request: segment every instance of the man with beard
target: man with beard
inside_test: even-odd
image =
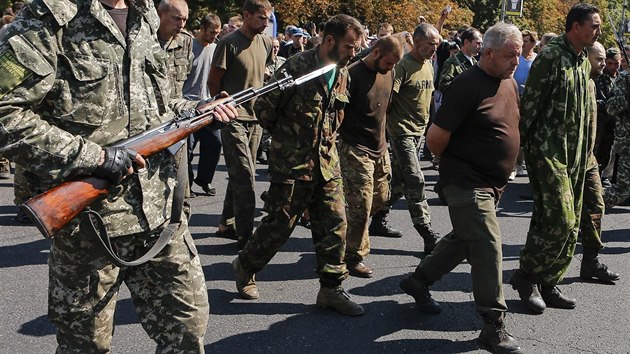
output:
[[[343,190],[336,141],[337,130],[343,118],[343,109],[348,100],[348,71],[346,66],[350,58],[354,56],[362,31],[360,23],[352,17],[343,14],[334,16],[326,23],[322,43],[316,47],[289,58],[283,67],[291,75],[296,78],[330,64],[338,64],[325,74],[301,85],[271,92],[257,101],[256,108],[260,122],[273,134],[269,162],[270,186],[266,196],[265,210],[268,214],[262,220],[256,231],[233,262],[237,290],[244,299],[257,299],[259,295],[254,276],[270,261],[290,236],[300,215],[307,207],[312,217],[311,229],[317,260],[317,271],[319,275],[321,288],[317,296],[317,306],[324,308],[331,308],[346,315],[356,316],[363,314],[363,308],[350,300],[340,283],[349,276],[344,260],[346,238],[346,222]],[[284,76],[278,72],[271,78],[272,82]]]
[[[347,234],[346,261],[350,275],[367,278],[372,277],[372,270],[363,263],[364,258],[369,254],[370,246],[368,231],[368,222],[371,216],[383,206],[389,198],[389,180],[391,176],[391,169],[385,134],[386,128],[386,111],[391,100],[394,78],[392,70],[395,64],[402,58],[403,48],[400,40],[392,36],[385,36],[377,40],[368,56],[353,64],[349,70],[351,82],[349,89],[350,95],[350,102],[344,110],[344,120],[340,128],[339,154],[346,200]]]
[[[406,54],[396,66],[391,109],[387,117],[387,131],[389,135],[391,148],[393,153],[391,191],[391,197],[386,206],[374,215],[369,229],[370,235],[392,237],[401,237],[402,235],[387,232],[387,216],[391,207],[404,195],[407,202],[409,212],[414,226],[424,241],[424,250],[427,254],[431,253],[439,236],[431,227],[430,211],[425,192],[425,181],[418,160],[418,146],[423,135],[429,119],[429,114],[434,88],[434,78],[431,60],[439,44],[439,34],[435,27],[425,23],[416,27],[413,36],[413,46],[412,51]]]
[[[235,234],[238,241],[238,248],[242,247],[252,234],[256,207],[256,200],[254,188],[257,152],[262,134],[262,128],[258,122],[253,107],[256,100],[251,100],[238,107],[239,117],[236,122],[222,128],[221,137],[229,180],[224,202],[222,215],[217,233],[231,236]],[[269,22],[272,8],[268,0],[246,0],[243,6],[243,26],[222,38],[216,46],[208,81],[211,95],[216,95],[223,91],[233,94],[251,87],[259,87],[263,85],[266,66],[271,60],[272,45],[269,37],[263,33]]]
[[[551,40],[544,50],[536,58],[530,71],[521,101],[521,136],[533,197],[534,207],[526,242],[520,254],[520,268],[509,281],[532,313],[541,313],[548,307],[574,309],[577,301],[562,294],[557,285],[563,278],[573,257],[579,231],[585,175],[587,164],[588,133],[591,108],[591,95],[588,88],[590,65],[584,48],[593,45],[601,33],[601,21],[598,9],[591,4],[579,3],[572,7],[567,16],[565,26],[566,33]]]

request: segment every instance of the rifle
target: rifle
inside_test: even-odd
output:
[[[612,29],[613,29],[613,33],[615,40],[615,41],[619,48],[628,65],[630,65],[630,62],[627,54],[624,47],[623,42],[620,36],[620,32],[619,30],[615,31],[615,27],[611,16],[608,16],[608,19]]]
[[[125,147],[135,151],[145,158],[176,145],[185,138],[213,122],[213,109],[222,103],[237,106],[276,89],[284,90],[289,87],[299,85],[317,77],[333,69],[337,64],[331,64],[295,79],[284,71],[284,77],[259,88],[251,88],[238,92],[232,96],[215,100],[204,105],[195,110],[183,113],[172,120],[139,134],[116,143],[114,146]],[[95,177],[87,177],[66,182],[30,199],[19,206],[34,223],[45,238],[51,238],[70,221],[76,217],[87,207],[98,199],[107,195],[113,185],[107,180]],[[202,109],[204,113],[198,113],[198,109]]]

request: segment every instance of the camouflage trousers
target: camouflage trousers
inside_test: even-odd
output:
[[[207,292],[204,276],[194,243],[185,219],[166,247],[151,261],[135,267],[120,267],[112,263],[94,234],[85,222],[71,232],[53,239],[49,260],[49,319],[57,328],[58,353],[109,353],[114,328],[114,314],[120,286],[124,282],[130,292],[137,314],[144,329],[157,344],[156,353],[204,353],[203,338],[207,326],[209,311]],[[112,238],[113,246],[124,259],[134,259],[144,254],[160,234],[155,232],[150,234],[139,234]]]
[[[298,181],[283,183],[272,182],[266,196],[265,210],[268,214],[263,219],[253,235],[239,254],[241,263],[245,270],[251,273],[258,273],[269,262],[286,242],[295,228],[298,219],[307,207],[310,211],[311,229],[317,261],[317,270],[319,274],[321,285],[325,287],[336,287],[349,275],[344,261],[345,247],[346,224],[343,188],[341,178],[336,178],[329,181],[322,181],[320,176],[320,180],[310,181]]]
[[[404,196],[407,202],[409,212],[414,226],[430,224],[431,222],[430,211],[425,192],[425,180],[418,159],[418,150],[421,137],[417,136],[398,136],[390,138],[390,145],[393,153],[392,168],[391,193],[390,201],[386,207],[388,209]]]
[[[448,185],[443,189],[453,227],[453,231],[440,239],[432,253],[425,258],[416,269],[415,274],[421,275],[431,283],[439,280],[466,259],[471,266],[471,273],[476,310],[480,313],[487,313],[493,311],[506,312],[507,308],[502,287],[502,249],[501,234],[496,213],[496,206],[497,202],[493,193],[483,189],[466,189],[453,185]]]
[[[616,179],[611,187],[607,188],[604,192],[603,198],[606,206],[609,209],[620,204],[630,197],[630,154],[620,153],[615,155],[616,161],[616,166],[617,170]]]
[[[257,150],[259,146],[263,128],[256,122],[243,122],[235,121],[222,128],[221,135],[225,162],[229,178],[228,185],[225,197],[221,221],[224,226],[234,224],[235,231],[239,239],[248,239],[252,234],[256,209],[255,183]]]
[[[387,202],[389,198],[389,181],[391,177],[391,170],[389,158],[389,154],[385,153],[381,158],[374,158],[356,148],[338,140],[338,148],[343,179],[343,186],[345,194],[347,223],[346,242],[346,252],[345,259],[347,263],[359,263],[369,254],[370,248],[368,229],[368,224],[370,217],[380,210]]]
[[[597,161],[587,169],[585,178],[583,199],[583,203],[580,222],[580,233],[582,237],[582,242],[583,248],[588,249],[600,250],[604,247],[601,238],[601,227],[602,217],[604,213],[604,200],[602,194],[603,191]]]
[[[545,156],[546,152],[540,151],[540,145],[533,148],[525,147],[525,156],[529,179],[533,194],[533,212],[525,245],[521,251],[520,258],[520,269],[531,277],[537,283],[545,285],[556,285],[562,280],[571,261],[575,250],[580,223],[584,185],[584,169],[581,165],[577,167],[579,172],[570,177],[566,166],[558,166],[557,160]]]

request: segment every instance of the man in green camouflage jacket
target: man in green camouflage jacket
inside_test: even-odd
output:
[[[630,107],[629,103],[630,97],[630,74],[623,72],[616,81],[611,91],[609,100],[606,105],[607,112],[616,119],[614,134],[614,142],[612,148],[612,158],[616,160],[617,170],[616,179],[612,185],[604,191],[604,199],[606,207],[609,209],[620,204],[630,197]]]
[[[588,87],[590,67],[584,48],[594,44],[601,33],[601,22],[598,9],[590,4],[578,3],[568,13],[565,27],[566,33],[553,39],[537,57],[532,65],[521,101],[521,134],[529,177],[533,193],[534,208],[525,246],[521,251],[520,268],[509,281],[532,312],[542,313],[547,306],[571,309],[576,306],[576,300],[562,295],[557,286],[564,276],[573,256],[577,241],[587,160],[588,136],[591,107],[591,95]],[[540,294],[536,287],[540,284]]]
[[[264,209],[268,213],[233,263],[237,290],[244,299],[255,299],[259,297],[254,277],[274,256],[290,236],[299,217],[307,207],[310,212],[312,223],[311,229],[317,258],[317,271],[320,277],[321,289],[317,297],[317,306],[328,307],[347,315],[362,315],[363,308],[350,300],[341,283],[349,274],[344,262],[346,223],[344,197],[336,141],[336,132],[343,118],[343,109],[347,101],[348,72],[345,66],[354,53],[363,29],[356,19],[346,15],[337,15],[326,23],[322,44],[310,50],[294,55],[280,68],[296,78],[328,64],[337,63],[337,67],[324,75],[298,86],[283,90],[278,90],[258,99],[256,106],[257,115],[261,123],[272,135],[269,164],[270,184]],[[280,72],[272,77],[271,82],[283,77]]]
[[[168,150],[146,158],[122,148],[107,147],[123,139],[136,135],[173,118],[175,113],[196,108],[197,102],[171,99],[167,71],[167,57],[157,41],[158,17],[152,2],[139,0],[127,3],[117,0],[51,1],[35,0],[24,8],[0,41],[0,149],[0,153],[11,158],[24,168],[25,182],[32,197],[61,183],[82,176],[93,175],[110,180],[114,186],[108,196],[92,204],[89,209],[100,215],[101,221],[115,248],[123,259],[134,259],[145,253],[170,221],[177,162]],[[140,321],[151,338],[157,342],[157,352],[203,352],[203,340],[208,318],[208,301],[203,272],[185,218],[181,223],[164,249],[149,262],[135,267],[119,267],[102,250],[92,223],[84,212],[58,232],[52,242],[49,260],[49,319],[57,328],[58,352],[109,352],[113,330],[113,318],[120,284],[124,282],[130,290]],[[224,122],[237,116],[235,109],[219,107],[216,111]]]

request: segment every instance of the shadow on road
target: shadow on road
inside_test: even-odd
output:
[[[397,332],[404,331],[477,331],[481,323],[472,315],[464,317],[456,315],[467,307],[465,312],[469,313],[468,304],[453,304],[447,307],[441,315],[426,315],[410,309],[410,304],[400,304],[394,301],[380,301],[364,304],[366,315],[359,317],[350,317],[342,316],[329,310],[321,310],[311,303],[307,304],[266,303],[252,302],[244,306],[240,303],[230,303],[230,297],[214,291],[212,295],[216,310],[223,314],[249,314],[265,314],[290,313],[294,311],[296,315],[273,324],[266,330],[237,334],[205,346],[206,352],[235,353],[294,353],[297,347],[300,353],[401,353],[413,348],[413,352],[442,353],[462,353],[472,351],[478,348],[474,340],[454,341],[437,338],[431,338],[396,340]]]
[[[30,265],[39,265],[47,263],[48,255],[48,251],[50,248],[51,241],[47,239],[42,238],[36,241],[14,245],[2,247],[3,257],[0,257],[0,268],[15,267]]]

